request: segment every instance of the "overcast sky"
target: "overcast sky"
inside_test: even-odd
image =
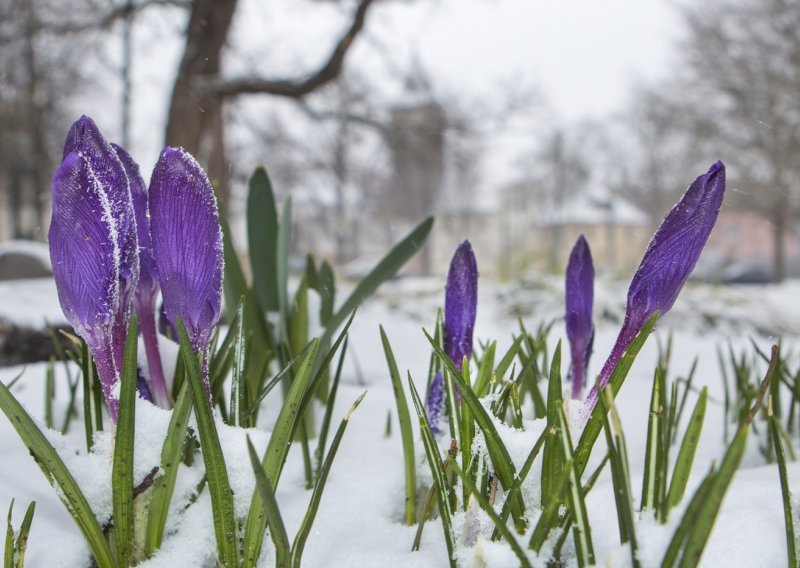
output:
[[[555,119],[561,122],[602,117],[623,109],[629,87],[638,80],[662,77],[672,58],[680,21],[666,0],[384,0],[371,7],[365,35],[357,40],[348,64],[372,75],[387,98],[399,96],[399,82],[383,80],[393,64],[400,72],[408,69],[411,61],[418,60],[430,76],[436,90],[489,106],[509,90],[539,90],[548,102]],[[294,76],[313,69],[325,58],[350,17],[349,5],[309,0],[240,0],[226,61],[227,75],[258,74],[269,76]],[[163,143],[163,130],[171,84],[182,50],[180,35],[185,24],[185,12],[152,10],[138,21],[135,37],[137,55],[134,65],[133,149],[146,169],[154,162]],[[76,113],[92,112],[112,134],[118,127],[119,86],[112,81],[100,95],[103,103],[87,111],[85,106],[91,95],[81,100]],[[108,58],[114,60],[120,49],[111,42]]]

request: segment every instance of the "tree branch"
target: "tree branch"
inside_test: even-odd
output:
[[[302,99],[297,99],[297,107],[313,120],[318,121],[340,121],[355,124],[369,128],[384,136],[388,136],[389,130],[386,124],[368,115],[352,112],[341,112],[325,110],[317,110],[308,105],[306,101]]]
[[[293,98],[301,98],[336,78],[341,72],[345,58],[356,37],[363,29],[368,9],[373,4],[374,0],[361,0],[348,30],[340,39],[326,62],[314,73],[304,79],[281,79],[241,78],[222,81],[210,87],[218,96],[225,97],[247,94],[268,94]]]
[[[191,0],[145,0],[141,2],[121,3],[98,18],[83,21],[50,23],[44,22],[40,23],[42,29],[57,35],[80,33],[92,30],[102,30],[110,28],[116,21],[136,14],[154,6],[171,6],[183,8],[189,8],[192,4]]]

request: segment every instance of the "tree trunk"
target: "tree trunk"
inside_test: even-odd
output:
[[[209,177],[216,186],[223,204],[229,198],[228,171],[223,136],[222,97],[206,87],[219,78],[222,50],[225,45],[238,0],[195,0],[186,34],[185,48],[171,98],[166,133],[166,145],[181,146],[194,155],[208,170]]]
[[[773,212],[772,218],[773,238],[773,281],[776,283],[782,282],[785,277],[785,246],[786,212],[784,207],[777,207]]]

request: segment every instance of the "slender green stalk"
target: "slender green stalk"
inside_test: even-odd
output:
[[[366,395],[365,390],[353,404],[343,419],[335,434],[313,490],[310,502],[305,515],[292,544],[291,555],[291,568],[300,568],[304,548],[312,528],[332,465],[350,419]]]
[[[392,349],[383,327],[380,325],[380,334],[392,384],[400,428],[401,440],[403,448],[405,481],[405,506],[404,521],[406,525],[413,525],[416,521],[416,464],[414,448],[414,436],[411,425],[411,419],[403,386]]]
[[[249,436],[247,436],[247,444],[249,457],[256,479],[257,489],[263,503],[271,537],[275,547],[276,555],[275,564],[276,568],[289,568],[291,560],[291,550],[288,538],[279,507],[274,495],[274,490],[267,477],[255,451]]]
[[[452,516],[453,512],[448,494],[452,489],[447,481],[447,477],[442,466],[441,457],[433,435],[430,429],[425,413],[424,406],[409,375],[409,387],[411,395],[418,417],[420,430],[426,455],[433,477],[434,485],[436,492],[448,556],[450,568],[456,568],[455,553],[455,538],[452,526]]]
[[[772,412],[771,404],[769,404],[769,417],[768,422],[771,435],[775,448],[777,462],[782,495],[786,537],[788,566],[798,566],[797,539],[797,535],[795,527],[795,516],[793,511],[792,502],[793,498],[788,479],[786,463],[786,457],[782,441],[779,432],[780,426],[777,418]]]
[[[233,500],[224,457],[204,386],[200,365],[192,348],[183,321],[177,317],[177,325],[186,373],[192,394],[210,495],[211,499],[217,549],[219,561],[229,567],[239,566],[239,555],[237,537],[237,525],[234,513]]]
[[[116,545],[117,561],[120,566],[128,566],[131,562],[131,556],[134,530],[133,523],[133,483],[135,416],[137,371],[137,348],[138,330],[136,316],[132,316],[128,329],[123,360],[118,415],[115,434],[112,475],[112,492],[114,527],[114,540]]]

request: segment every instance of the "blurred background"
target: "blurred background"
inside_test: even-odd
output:
[[[429,214],[438,218],[428,244],[408,270],[417,274],[443,274],[456,244],[468,237],[474,245],[483,276],[499,280],[518,279],[534,271],[563,272],[570,249],[580,232],[589,238],[598,271],[627,279],[638,263],[651,233],[688,184],[719,158],[728,166],[729,189],[719,221],[694,276],[707,282],[774,283],[800,274],[797,234],[800,163],[800,2],[793,0],[715,0],[701,3],[627,0],[544,2],[511,0],[0,0],[0,239],[0,275],[36,273],[37,245],[18,240],[46,242],[51,174],[60,162],[67,126],[81,114],[92,115],[108,139],[124,145],[139,162],[146,179],[163,145],[181,145],[197,156],[210,174],[241,245],[248,176],[256,165],[266,165],[279,200],[290,194],[294,201],[294,253],[299,261],[308,250],[332,262],[343,276],[361,276],[397,240]],[[2,259],[25,255],[6,268]]]

